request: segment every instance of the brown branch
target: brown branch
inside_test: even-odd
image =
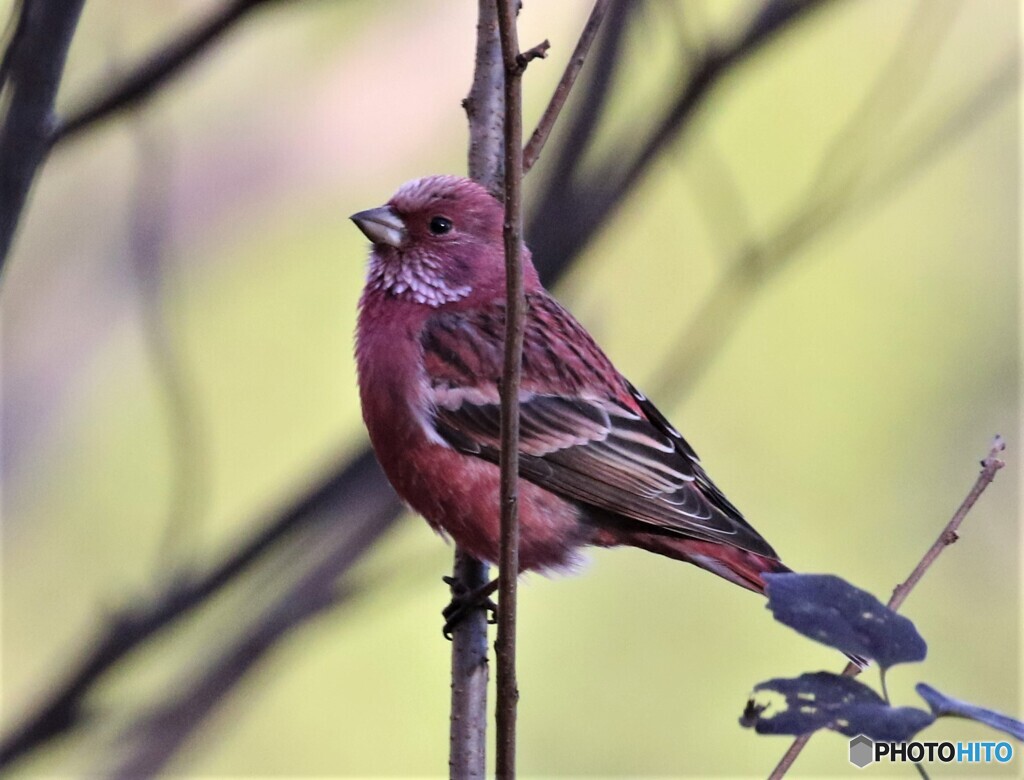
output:
[[[455,778],[484,778],[486,766],[487,695],[489,677],[488,658],[488,631],[486,610],[480,609],[471,612],[452,629],[450,730],[449,737],[449,776]],[[476,593],[489,581],[488,566],[456,547],[453,571],[452,593]]]
[[[513,0],[497,0],[501,46],[505,69],[505,110],[504,125],[505,193],[504,244],[506,271],[506,316],[504,340],[504,361],[501,386],[500,506],[499,608],[496,648],[497,681],[496,730],[496,775],[502,778],[514,778],[516,774],[516,720],[519,695],[516,676],[517,583],[519,572],[519,526],[518,503],[520,411],[519,400],[522,355],[525,325],[525,297],[521,257],[522,235],[522,74],[529,59],[520,56],[516,23],[517,3]]]
[[[579,89],[582,93],[570,115],[562,121],[567,126],[560,135],[555,152],[548,158],[539,195],[532,202],[532,212],[526,228],[534,265],[545,285],[552,285],[556,279],[555,270],[563,259],[581,254],[588,241],[576,239],[568,233],[586,229],[595,235],[604,225],[590,219],[591,189],[604,185],[600,181],[586,182],[584,160],[603,122],[618,75],[627,65],[626,47],[627,33],[642,7],[639,0],[611,0],[611,5],[590,59],[587,77]]]
[[[982,469],[974,485],[944,529],[905,581],[895,588],[888,604],[891,609],[898,610],[920,580],[946,547],[956,542],[958,538],[957,531],[969,512],[1005,463],[999,456],[1005,449],[1005,442],[998,434],[994,439],[987,457],[981,461]]]
[[[546,39],[540,43],[523,52],[517,54],[515,60],[517,68],[521,72],[526,68],[529,63],[536,59],[546,59],[547,53],[551,46],[549,41]]]
[[[105,89],[54,127],[49,139],[50,145],[57,145],[121,111],[136,108],[150,98],[162,87],[181,72],[253,11],[276,0],[231,0],[224,7],[151,54],[119,81]]]
[[[62,77],[68,50],[85,0],[35,0],[21,3],[14,32],[0,62],[3,77],[0,83],[0,241],[0,272],[9,253],[33,181],[48,152],[48,137],[54,121],[53,106]]]
[[[478,0],[478,16],[474,74],[470,92],[463,102],[469,125],[468,171],[470,177],[481,184],[496,196],[500,196],[504,174],[502,156],[504,109],[504,72],[499,43],[497,9],[493,0]]]
[[[982,469],[970,491],[936,540],[923,556],[906,580],[896,587],[887,605],[890,609],[897,611],[923,576],[939,556],[945,548],[957,541],[957,531],[961,524],[987,487],[992,483],[998,471],[1004,467],[1005,463],[999,456],[1005,449],[1005,442],[998,434],[993,441],[988,454],[981,462]],[[769,776],[769,780],[780,780],[791,767],[813,734],[808,734],[796,738]],[[846,676],[856,676],[860,670],[852,664],[848,664],[842,673]]]
[[[611,0],[596,0],[594,6],[561,78],[537,126],[523,151],[523,174],[527,174],[539,158],[550,134],[584,64],[592,44],[596,37]]]

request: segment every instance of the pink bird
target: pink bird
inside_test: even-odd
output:
[[[499,383],[502,372],[505,295],[502,204],[475,182],[454,176],[434,176],[406,183],[386,205],[350,217],[373,244],[366,283],[359,306],[356,353],[363,415],[377,459],[399,495],[432,526],[475,557],[493,563],[499,558]],[[524,247],[524,274],[527,314],[522,365],[520,471],[521,570],[556,570],[573,565],[582,547],[630,545],[696,565],[752,591],[764,593],[763,574],[788,571],[774,551],[708,477],[693,449],[648,399],[624,378],[579,322],[544,289]]]

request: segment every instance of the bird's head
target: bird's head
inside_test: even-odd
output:
[[[366,289],[433,307],[473,297],[503,296],[505,281],[503,237],[503,206],[480,185],[468,179],[441,174],[405,183],[384,206],[356,213],[350,217],[373,244]],[[524,246],[524,279],[528,289],[540,284]]]

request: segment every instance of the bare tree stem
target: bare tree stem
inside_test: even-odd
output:
[[[486,613],[483,609],[474,611],[452,629],[451,688],[449,762],[449,773],[451,778],[484,778],[486,765],[487,691],[489,677],[488,660],[488,634]],[[456,548],[453,580],[468,593],[474,593],[488,582],[488,566]]]
[[[923,556],[906,580],[896,587],[887,605],[890,609],[897,611],[923,576],[945,548],[957,541],[957,530],[972,508],[1005,463],[999,456],[1005,449],[1005,442],[998,434],[993,441],[988,454],[981,462],[982,468],[972,488],[936,540]],[[808,734],[796,738],[769,776],[769,780],[781,780],[792,766],[813,734]],[[842,673],[846,676],[856,676],[860,670],[854,664],[848,664]]]
[[[496,771],[499,778],[514,778],[516,774],[516,722],[519,693],[516,676],[517,585],[519,570],[518,472],[519,464],[519,397],[525,316],[525,298],[521,260],[522,227],[521,190],[523,171],[522,138],[522,73],[533,54],[520,54],[516,22],[517,3],[513,0],[497,0],[501,46],[505,69],[505,116],[504,120],[505,200],[504,241],[507,290],[504,363],[501,388],[500,523],[499,602],[496,651],[497,671],[496,746]]]
[[[581,34],[573,53],[547,107],[523,152],[523,173],[528,173],[540,156],[551,132],[585,62],[591,46],[596,37],[611,0],[596,0],[594,6]]]
[[[504,176],[502,154],[504,111],[504,70],[499,39],[497,9],[493,0],[478,0],[478,17],[474,75],[469,95],[463,102],[469,124],[469,140],[468,169],[470,178],[480,183],[496,196],[500,195]]]

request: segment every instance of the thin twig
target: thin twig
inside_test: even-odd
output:
[[[540,43],[523,52],[516,55],[516,64],[521,72],[529,63],[536,59],[542,59],[546,58],[551,45],[549,41],[546,39]]]
[[[214,14],[152,53],[122,79],[97,95],[54,127],[49,139],[50,145],[57,145],[121,111],[135,108],[151,97],[172,78],[180,74],[184,68],[195,60],[254,10],[276,0],[233,0]]]
[[[523,170],[522,139],[522,75],[529,59],[520,55],[516,22],[517,3],[513,0],[497,0],[502,53],[505,66],[505,194],[504,243],[506,271],[506,316],[504,340],[504,361],[500,394],[501,406],[499,603],[496,651],[497,673],[496,738],[496,769],[498,778],[514,778],[516,774],[516,718],[519,693],[516,676],[517,583],[519,572],[519,517],[518,512],[519,448],[519,396],[525,320],[525,300],[521,254],[522,232],[521,194]]]
[[[981,461],[982,469],[973,487],[941,533],[905,581],[895,588],[887,606],[897,611],[923,576],[946,547],[956,542],[958,538],[957,532],[962,522],[985,490],[994,479],[997,472],[1006,464],[998,457],[1005,449],[1005,443],[1001,436],[995,436],[988,457]]]
[[[972,508],[1005,463],[999,456],[1005,449],[1005,442],[998,434],[993,441],[988,454],[981,462],[982,468],[973,486],[948,523],[905,581],[895,588],[887,606],[896,612],[925,573],[945,548],[957,540],[957,530]],[[791,767],[813,734],[807,734],[796,738],[769,776],[769,780],[780,780]],[[855,676],[861,670],[849,663],[842,673],[846,676]]]
[[[577,43],[575,49],[555,90],[550,101],[523,152],[523,174],[528,173],[538,159],[564,105],[585,62],[591,46],[596,37],[611,0],[596,0],[594,6]]]

